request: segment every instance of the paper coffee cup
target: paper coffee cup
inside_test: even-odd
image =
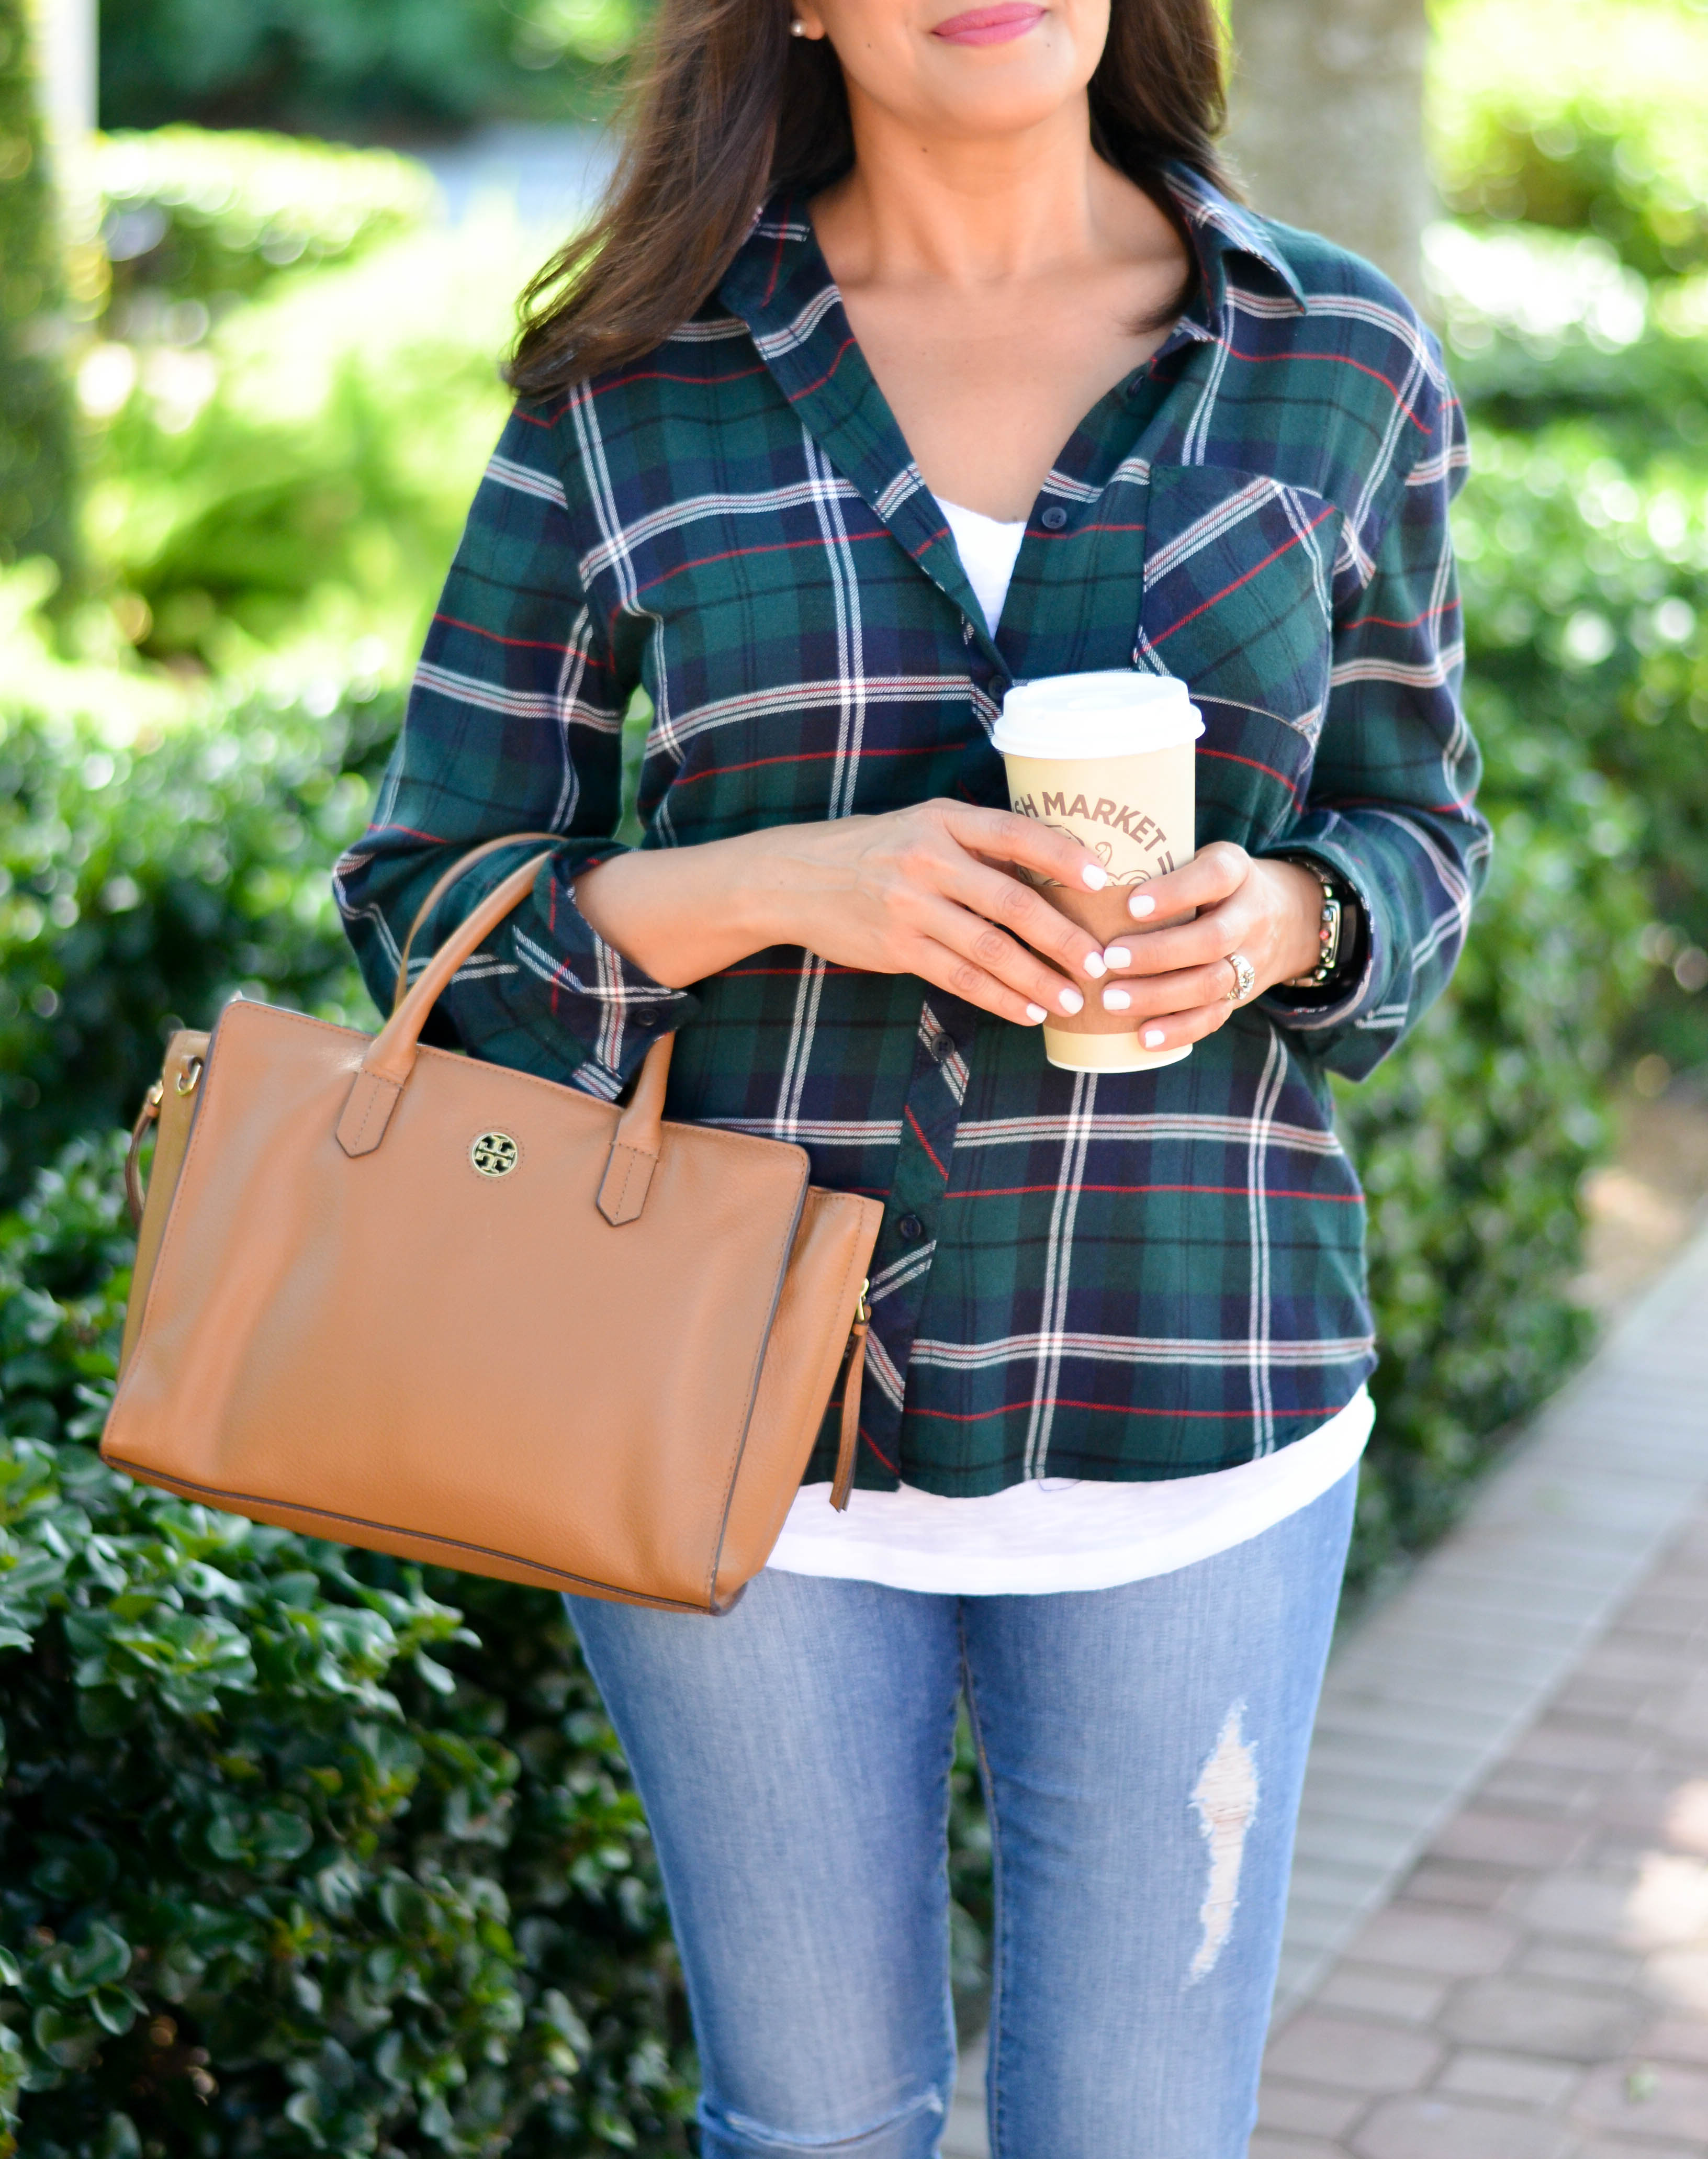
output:
[[[1148,932],[1177,916],[1136,924],[1127,908],[1135,888],[1185,863],[1195,852],[1195,744],[1204,728],[1184,681],[1144,673],[1112,670],[1038,679],[1009,690],[991,739],[1006,763],[1011,809],[1073,835],[1103,864],[1110,883],[1097,893],[1027,873],[1053,903],[1104,942]],[[1086,1007],[1078,1016],[1054,1015],[1043,1029],[1048,1061],[1066,1069],[1129,1073],[1169,1066],[1190,1055],[1190,1047],[1146,1051],[1131,1016],[1104,1009],[1098,985],[1087,985]]]

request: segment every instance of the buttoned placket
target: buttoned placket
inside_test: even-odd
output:
[[[1011,679],[1008,665],[989,629],[950,532],[852,338],[839,298],[825,308],[822,287],[779,290],[775,272],[763,283],[752,275],[752,256],[738,258],[719,296],[748,324],[765,364],[824,456],[846,477],[954,610],[945,623],[945,672],[958,643],[976,716],[987,736]],[[979,1016],[976,1008],[934,990],[922,999],[918,1043],[901,1116],[897,1157],[871,1274],[871,1326],[860,1432],[873,1457],[895,1476],[908,1365],[936,1250]]]
[[[871,1280],[872,1334],[861,1424],[862,1437],[887,1468],[896,1466],[908,1363],[926,1297],[950,1180],[955,1144],[967,1080],[967,1059],[979,1018],[973,1008],[932,991],[924,999],[913,1069],[903,1110],[901,1138]]]
[[[900,1431],[912,1347],[925,1304],[950,1182],[958,1128],[981,1018],[977,1008],[933,989],[923,997],[913,1068],[903,1105],[895,1165],[872,1271],[871,1325],[861,1421],[862,1439],[883,1468],[894,1475],[900,1458]],[[975,712],[988,733],[1010,680],[1008,666],[986,626],[946,526],[913,557],[920,569],[962,613],[964,658]]]

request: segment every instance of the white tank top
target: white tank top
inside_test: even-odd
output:
[[[855,1491],[844,1514],[830,1508],[826,1483],[801,1489],[769,1564],[783,1571],[865,1580],[908,1591],[966,1594],[1046,1593],[1110,1587],[1188,1566],[1258,1535],[1322,1496],[1359,1462],[1374,1421],[1374,1406],[1363,1388],[1349,1404],[1317,1431],[1276,1452],[1218,1473],[1157,1482],[1128,1483],[1048,1478],[1027,1481],[988,1496],[955,1499],[903,1486],[893,1492]],[[968,578],[994,636],[1025,530],[1025,522],[1005,523],[939,499]]]

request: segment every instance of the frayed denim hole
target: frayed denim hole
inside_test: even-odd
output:
[[[1240,1700],[1229,1709],[1215,1746],[1203,1767],[1189,1800],[1208,1850],[1209,1866],[1203,1901],[1198,1912],[1203,1933],[1185,1982],[1189,1988],[1214,1970],[1231,1932],[1239,1903],[1239,1887],[1245,1840],[1260,1803],[1255,1743],[1242,1735],[1245,1703]]]

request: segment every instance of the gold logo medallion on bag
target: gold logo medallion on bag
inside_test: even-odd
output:
[[[502,1131],[493,1131],[481,1133],[472,1143],[469,1151],[469,1160],[474,1168],[484,1177],[496,1178],[508,1175],[518,1167],[520,1160],[520,1150],[517,1142],[510,1136]]]

